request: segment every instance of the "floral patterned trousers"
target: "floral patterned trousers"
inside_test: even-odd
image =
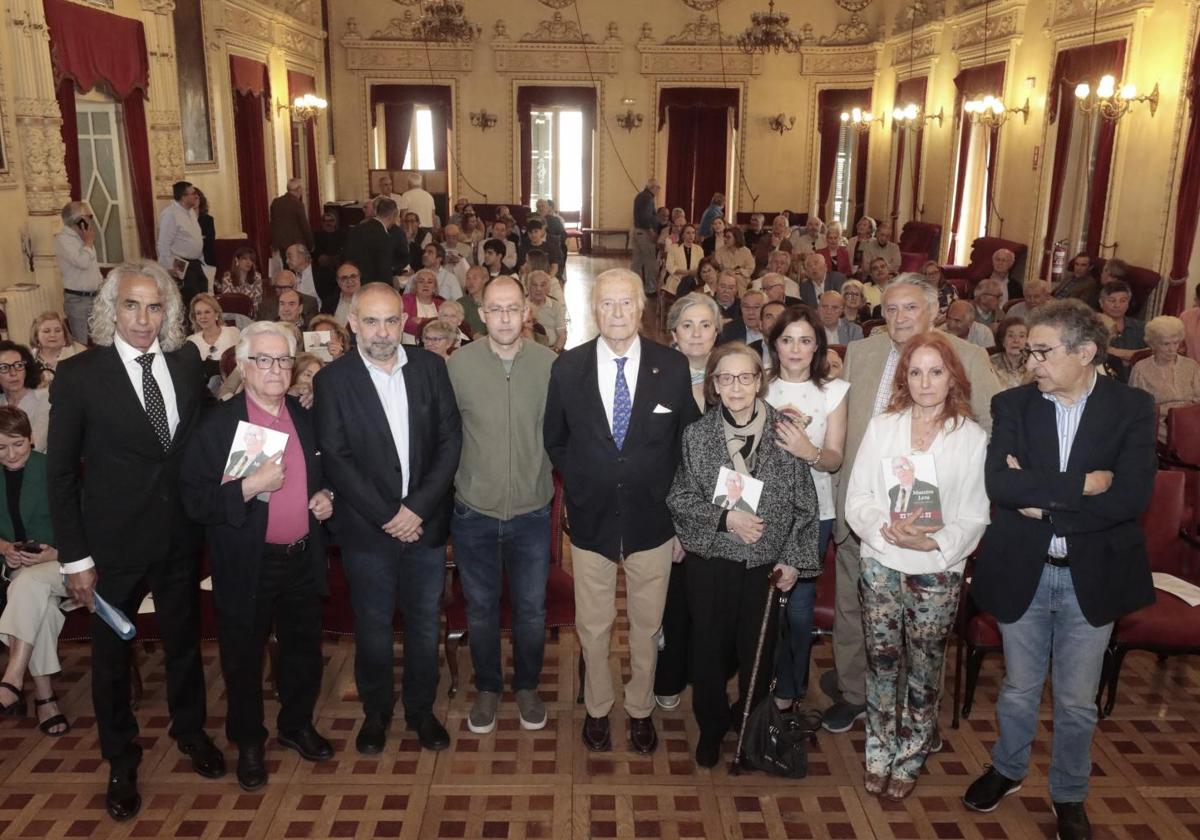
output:
[[[935,730],[947,639],[957,610],[962,579],[960,572],[909,575],[887,568],[872,558],[863,557],[859,590],[862,607],[867,658],[866,693],[867,710],[865,760],[867,773],[907,781],[915,780],[922,767]],[[906,659],[906,686],[899,685],[901,661]]]

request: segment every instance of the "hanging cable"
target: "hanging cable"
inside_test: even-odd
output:
[[[719,8],[719,2],[714,8],[716,18],[718,38],[718,52],[720,59],[722,86],[728,87],[726,75],[724,56],[724,37]],[[752,212],[756,210],[757,201],[760,196],[753,192],[745,175],[743,156],[739,155],[734,151],[738,164],[739,178],[752,200]]]

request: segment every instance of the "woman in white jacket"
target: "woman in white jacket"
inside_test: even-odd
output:
[[[945,646],[957,609],[965,560],[978,543],[989,520],[989,503],[983,480],[987,436],[970,414],[970,384],[954,349],[943,335],[934,331],[908,340],[900,356],[888,410],[870,420],[851,472],[846,500],[846,521],[862,541],[862,570],[860,582],[867,653],[866,789],[898,801],[913,792],[935,730]],[[906,685],[899,685],[900,660],[907,661]],[[897,714],[897,697],[902,694],[901,712]]]

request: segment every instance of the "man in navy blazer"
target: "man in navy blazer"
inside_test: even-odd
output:
[[[449,735],[432,711],[438,679],[438,646],[445,557],[453,483],[462,444],[461,420],[445,364],[441,357],[417,347],[400,347],[404,318],[400,295],[387,284],[365,284],[353,298],[349,318],[359,346],[323,369],[314,381],[314,413],[325,475],[338,500],[330,526],[341,553],[355,619],[355,678],[365,717],[355,743],[362,754],[382,752],[395,701],[393,682],[393,616],[399,602],[404,631],[403,699],[406,721],[425,749],[438,750],[449,747]]]
[[[627,269],[612,269],[595,280],[591,300],[601,337],[562,354],[552,368],[544,422],[544,444],[563,481],[572,534],[576,626],[586,666],[584,744],[592,751],[612,749],[608,716],[615,700],[609,660],[611,630],[616,617],[617,564],[625,568],[631,676],[624,693],[624,708],[630,719],[630,743],[636,752],[652,753],[658,741],[651,718],[658,632],[662,619],[672,561],[682,554],[665,501],[680,459],[682,430],[698,416],[685,356],[638,335],[645,299],[640,277]]]
[[[1149,505],[1155,477],[1155,403],[1150,395],[1098,374],[1109,335],[1093,310],[1078,300],[1046,303],[1032,314],[1029,329],[1030,368],[1037,382],[998,393],[992,400],[993,429],[986,462],[986,485],[995,508],[974,572],[971,593],[981,608],[995,614],[1003,638],[1006,674],[997,706],[999,737],[992,751],[990,767],[967,791],[963,802],[974,811],[992,811],[1004,797],[1019,789],[1029,765],[1047,669],[1053,659],[1053,744],[1048,780],[1060,838],[1075,840],[1092,836],[1084,808],[1091,768],[1091,744],[1097,715],[1096,698],[1106,649],[1115,619],[1155,601],[1139,517]]]
[[[803,303],[816,310],[822,295],[828,291],[840,291],[846,279],[844,275],[835,271],[829,271],[825,259],[822,255],[813,252],[804,256],[804,266],[806,278],[801,285],[800,292],[800,297]]]

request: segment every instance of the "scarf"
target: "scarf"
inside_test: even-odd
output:
[[[752,475],[757,449],[762,439],[766,420],[766,413],[763,401],[756,399],[752,416],[746,424],[740,426],[736,424],[728,410],[722,406],[722,420],[728,451],[736,471],[745,475]]]

